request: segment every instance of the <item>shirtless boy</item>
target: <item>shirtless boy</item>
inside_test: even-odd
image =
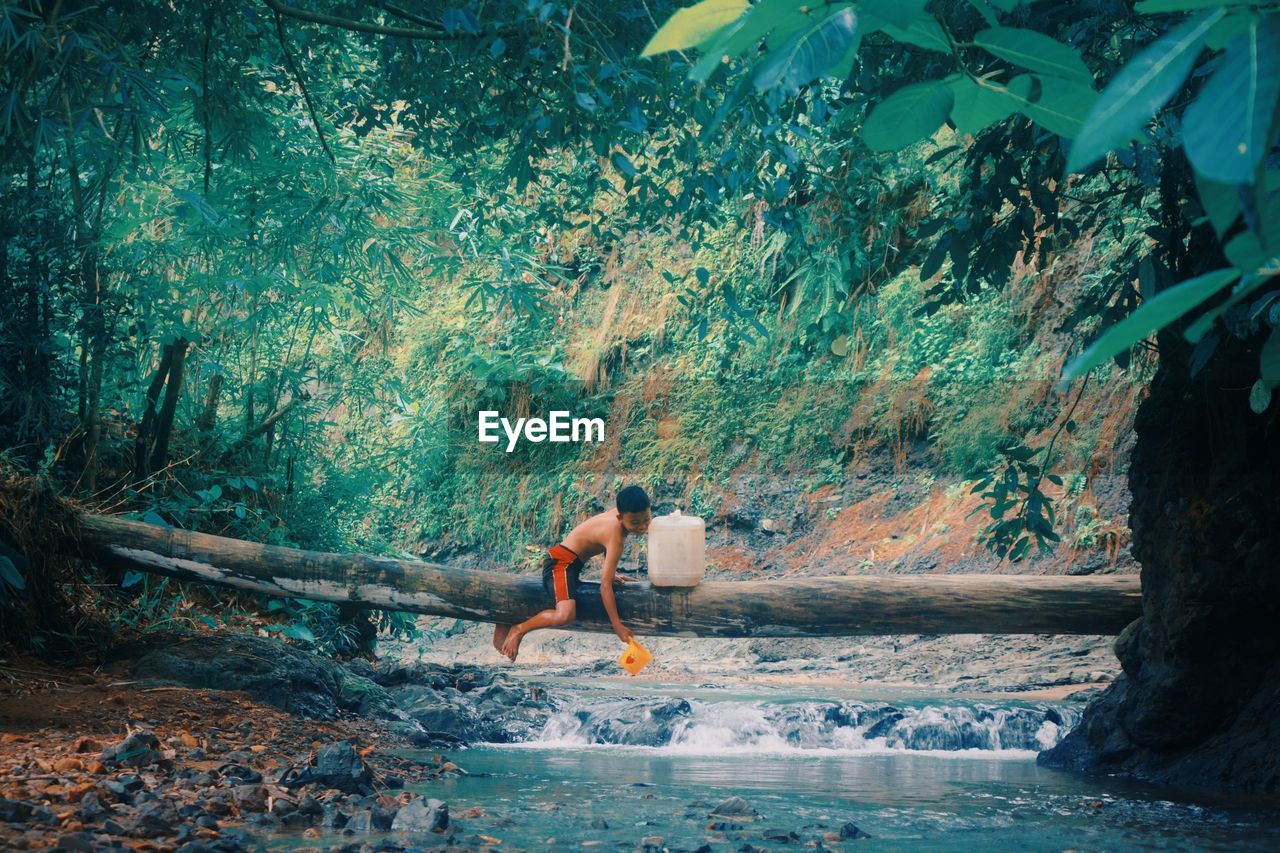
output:
[[[576,590],[584,562],[601,553],[605,555],[600,587],[602,603],[618,637],[624,642],[629,641],[633,633],[619,620],[613,586],[615,579],[625,581],[616,571],[627,535],[645,535],[652,518],[649,498],[642,488],[633,485],[623,488],[617,495],[615,510],[602,512],[577,525],[562,542],[549,550],[543,564],[543,583],[553,603],[552,608],[546,609],[517,625],[496,625],[493,637],[493,646],[512,661],[516,660],[522,638],[532,630],[566,625],[576,617]]]

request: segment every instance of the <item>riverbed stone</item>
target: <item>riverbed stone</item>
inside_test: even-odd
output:
[[[742,819],[752,819],[760,814],[745,800],[739,796],[732,796],[719,804],[710,813],[715,816],[724,816]]]
[[[839,839],[846,840],[870,838],[873,837],[861,829],[855,824],[851,822],[847,822],[841,826],[839,833]]]
[[[318,752],[312,766],[296,766],[287,770],[280,780],[280,784],[291,788],[313,783],[341,790],[348,793],[371,793],[373,780],[370,771],[352,744],[346,741],[340,741],[324,747]]]
[[[129,827],[129,834],[143,838],[153,838],[171,834],[176,831],[180,821],[175,804],[166,800],[156,800],[139,806]]]
[[[104,748],[98,757],[99,761],[134,767],[142,767],[155,763],[163,758],[159,741],[155,734],[149,731],[141,730],[132,733],[122,741]]]
[[[449,813],[447,804],[442,800],[431,798],[419,798],[400,809],[396,814],[391,827],[392,832],[421,833],[440,832],[449,827]]]

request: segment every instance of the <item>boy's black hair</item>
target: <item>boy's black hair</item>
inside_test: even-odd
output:
[[[650,498],[640,486],[632,485],[624,488],[617,494],[616,504],[618,512],[625,513],[641,512],[651,507]]]

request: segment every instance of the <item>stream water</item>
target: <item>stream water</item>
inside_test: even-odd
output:
[[[1280,849],[1280,822],[1272,802],[1157,789],[1106,779],[1086,779],[1036,766],[1035,752],[1057,742],[1079,717],[1075,705],[897,695],[891,701],[754,690],[748,694],[724,690],[594,683],[548,685],[559,707],[544,727],[520,734],[518,743],[481,745],[452,755],[469,775],[434,784],[421,793],[448,801],[460,843],[470,848],[501,841],[500,849],[636,849],[648,841],[672,850],[741,849],[746,844],[771,849],[816,842],[853,849],[990,850]],[[734,795],[743,799],[757,815],[720,816],[713,811]],[[444,845],[444,838],[391,839],[425,848]],[[836,841],[848,823],[872,837]],[[343,836],[328,843],[348,843],[358,839]]]

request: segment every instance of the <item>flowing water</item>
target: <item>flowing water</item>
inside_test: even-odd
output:
[[[816,843],[848,849],[990,850],[1280,849],[1280,824],[1271,801],[1169,791],[1106,779],[1094,780],[1037,767],[1035,752],[1056,743],[1079,718],[1076,705],[895,695],[893,702],[848,696],[836,698],[758,690],[745,694],[715,689],[595,684],[551,686],[558,708],[543,728],[517,734],[519,742],[478,746],[452,755],[470,775],[430,785],[422,793],[446,800],[459,828],[458,842],[473,847],[501,839],[500,849],[634,849],[647,840],[673,850],[739,850],[746,844],[772,849]],[[713,811],[734,795],[745,800],[756,815],[720,816]],[[848,823],[872,837],[835,840]],[[397,839],[423,848],[443,844],[443,839]]]

